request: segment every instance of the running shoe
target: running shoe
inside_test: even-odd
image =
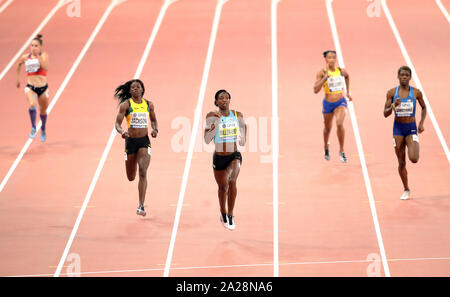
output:
[[[32,128],[31,131],[30,136],[29,134],[29,138],[34,139],[37,133],[36,130],[36,128]]]
[[[341,162],[346,163],[347,163],[347,157],[346,157],[344,152],[340,152],[340,158]]]
[[[325,150],[324,156],[325,160],[329,161],[330,159],[329,149],[325,149],[324,152]]]
[[[410,192],[409,190],[405,190],[400,198],[402,200],[408,200],[410,196]]]
[[[228,228],[228,224],[227,215],[222,213],[221,212],[220,220],[224,227],[227,228]]]
[[[234,220],[234,216],[230,215],[228,215],[228,226],[227,226],[229,230],[235,230],[236,226]]]
[[[45,130],[41,130],[41,136],[40,137],[42,142],[45,142],[46,138],[46,131]]]
[[[136,212],[137,215],[146,216],[146,212],[143,205],[142,205],[140,206],[139,206]]]

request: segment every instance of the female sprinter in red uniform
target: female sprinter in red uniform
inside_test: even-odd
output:
[[[150,118],[152,130],[151,135],[153,138],[157,137],[158,131],[158,125],[154,109],[154,105],[149,101],[143,98],[145,91],[144,83],[138,79],[133,79],[116,88],[114,96],[120,100],[119,114],[117,114],[115,126],[116,130],[125,140],[125,163],[127,176],[130,182],[135,179],[138,165],[139,167],[139,181],[138,185],[139,199],[139,205],[136,214],[145,216],[146,212],[144,208],[145,197],[147,185],[147,171],[151,157],[151,144],[148,135],[148,121]],[[128,124],[128,130],[124,131],[121,126],[122,123],[125,116]]]
[[[324,144],[324,156],[326,160],[330,160],[329,147],[328,142],[332,126],[333,117],[336,116],[337,133],[340,149],[340,158],[343,163],[347,163],[347,158],[344,152],[344,144],[345,132],[343,124],[347,106],[346,96],[351,102],[352,98],[349,94],[349,75],[345,69],[342,69],[336,66],[336,51],[325,51],[323,55],[325,59],[326,67],[319,71],[316,76],[316,81],[314,85],[314,93],[318,93],[324,87],[325,97],[323,100],[323,107],[322,111],[324,119],[324,128],[323,132]],[[347,89],[347,93],[344,95],[345,85]]]
[[[41,130],[41,141],[46,141],[46,131],[47,109],[49,101],[49,93],[47,81],[47,74],[49,61],[47,53],[42,51],[42,35],[38,34],[31,42],[31,46],[30,53],[23,55],[19,60],[17,67],[17,80],[16,84],[18,89],[20,86],[20,71],[22,64],[25,64],[25,69],[27,73],[27,84],[25,88],[25,94],[29,104],[29,112],[32,128],[29,137],[33,139],[36,135],[36,98],[39,105],[40,118],[42,123]]]
[[[214,139],[215,147],[215,151],[213,155],[213,167],[215,179],[218,185],[218,195],[221,215],[220,219],[225,228],[233,231],[236,227],[233,213],[237,192],[236,182],[239,174],[242,161],[242,155],[237,149],[236,143],[239,129],[241,137],[239,143],[243,147],[246,141],[246,132],[247,128],[242,113],[235,111],[229,109],[231,95],[225,90],[218,90],[215,95],[215,99],[214,104],[220,109],[217,111],[212,111],[207,114],[204,141],[208,144]]]
[[[408,158],[413,163],[417,163],[419,159],[419,139],[416,132],[422,133],[424,130],[424,122],[426,115],[426,107],[421,91],[409,85],[412,73],[410,68],[406,66],[401,66],[398,71],[399,86],[388,91],[384,109],[384,116],[387,117],[394,111],[395,115],[393,129],[393,139],[395,152],[398,160],[398,171],[404,187],[404,191],[400,199],[405,200],[410,198],[410,189],[408,183],[406,164],[406,146],[408,149]],[[420,122],[417,128],[416,124],[415,114],[416,106],[416,101],[418,101],[422,109]]]

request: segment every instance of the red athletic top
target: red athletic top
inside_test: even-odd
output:
[[[36,58],[31,58],[31,54],[30,54],[25,62],[25,66],[26,70],[28,76],[33,75],[41,75],[46,76],[47,74],[47,72],[40,67],[40,64],[38,59]]]

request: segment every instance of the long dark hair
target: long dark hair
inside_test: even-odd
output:
[[[137,82],[141,85],[142,89],[143,89],[142,96],[144,95],[145,91],[144,83],[141,80],[137,79],[133,79],[119,86],[115,89],[115,93],[114,97],[119,100],[119,104],[122,103],[132,97],[130,90],[132,83]]]

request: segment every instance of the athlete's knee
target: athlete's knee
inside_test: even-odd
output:
[[[147,174],[147,168],[139,168],[139,176],[142,180],[142,178],[146,178]]]
[[[127,177],[129,181],[134,181],[135,179],[135,173],[134,175],[128,174],[127,173]]]
[[[227,193],[229,189],[229,184],[222,184],[220,185],[219,186],[219,190],[218,188],[219,193]]]
[[[399,169],[403,169],[406,168],[406,162],[403,160],[399,160],[398,163],[398,167]]]
[[[236,188],[236,186],[237,182],[235,178],[232,178],[230,179],[228,184],[230,188]]]
[[[336,123],[337,129],[344,129],[343,120],[341,121],[337,121]]]
[[[331,127],[324,126],[323,132],[326,134],[330,133],[331,129]]]
[[[417,163],[419,160],[419,156],[418,155],[416,156],[410,156],[409,158],[412,163]]]

